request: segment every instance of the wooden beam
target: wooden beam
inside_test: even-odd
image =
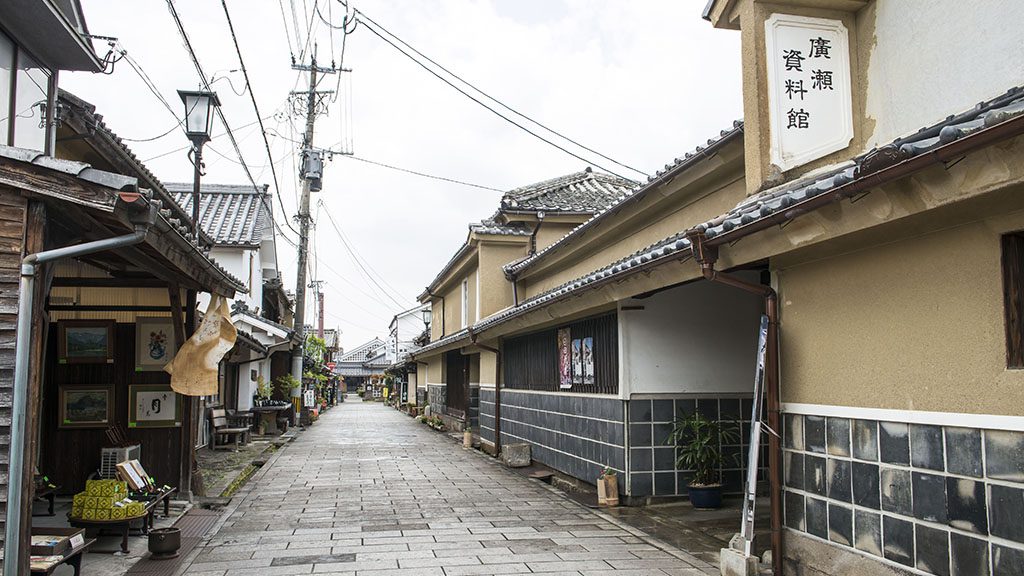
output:
[[[55,198],[78,205],[112,212],[117,198],[115,190],[80,179],[77,175],[65,173],[21,161],[0,157],[0,182],[26,192]]]
[[[103,278],[57,277],[53,279],[52,287],[59,287],[111,288],[166,288],[168,283],[157,278],[147,277],[125,277]]]
[[[73,312],[172,312],[173,308],[168,306],[132,305],[49,305],[45,308],[50,311]]]
[[[172,283],[167,286],[168,290],[169,300],[175,340],[176,350],[180,350],[186,341],[184,319],[182,312],[183,308],[182,303],[180,287],[176,284]]]

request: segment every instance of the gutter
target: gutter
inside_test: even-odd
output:
[[[144,242],[156,219],[157,208],[137,193],[121,192],[118,197],[134,209],[128,216],[135,229],[133,233],[25,255],[22,261],[19,294],[19,306],[17,322],[9,466],[8,471],[7,514],[5,530],[4,574],[19,574],[19,560],[23,553],[22,546],[22,481],[26,467],[24,447],[27,436],[28,386],[35,285],[36,274],[41,265],[61,260],[139,244]]]
[[[780,427],[779,345],[778,298],[776,291],[769,286],[747,282],[734,276],[715,270],[714,266],[718,258],[718,246],[707,246],[703,231],[690,231],[687,236],[691,243],[691,252],[699,265],[703,276],[708,281],[722,284],[764,297],[765,314],[768,320],[764,374],[767,397],[767,404],[769,437],[768,462],[770,513],[770,534],[773,569],[773,574],[782,574],[782,510],[781,449],[778,432]],[[756,471],[748,470],[748,482],[756,477]],[[754,535],[746,534],[746,523],[743,530],[749,544]],[[749,493],[754,488],[749,485],[745,488]],[[750,425],[760,427],[759,420]],[[758,449],[751,445],[750,450]],[[745,553],[749,554],[749,545]],[[755,412],[760,409],[755,405]]]
[[[484,350],[494,353],[496,358],[495,363],[496,367],[495,382],[495,401],[494,416],[495,424],[494,428],[495,438],[495,456],[497,457],[501,451],[501,396],[502,362],[501,364],[502,354],[500,349],[481,344],[477,342],[477,334],[470,329],[469,332],[472,344]]]

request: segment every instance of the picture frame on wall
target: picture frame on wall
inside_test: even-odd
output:
[[[572,345],[572,383],[578,385],[583,384],[583,368],[582,345],[582,339],[577,338],[572,340],[571,347]]]
[[[569,389],[572,385],[572,365],[571,336],[569,327],[558,329],[557,336],[559,359],[559,371],[560,389]]]
[[[182,402],[181,396],[174,392],[168,384],[138,384],[129,386],[129,413],[128,428],[154,428],[181,427]]]
[[[138,317],[136,321],[136,354],[135,363],[136,371],[161,371],[165,365],[172,361],[177,351],[174,333],[173,319],[169,317]]]
[[[593,337],[586,337],[582,339],[582,353],[583,375],[583,383],[586,385],[593,385],[595,381],[594,352]]]
[[[58,322],[58,363],[63,364],[96,363],[114,363],[114,334],[115,322],[111,320],[63,320]]]
[[[59,428],[108,428],[113,420],[113,408],[114,398],[112,385],[96,385],[92,386],[84,385],[61,385],[59,389]]]

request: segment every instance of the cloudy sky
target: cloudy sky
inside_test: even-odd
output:
[[[704,0],[350,0],[349,4],[427,56],[512,107],[599,152],[650,174],[742,116],[738,33],[716,30],[700,17]],[[326,325],[342,329],[342,344],[349,349],[376,335],[384,337],[393,313],[409,306],[466,238],[467,224],[493,214],[501,192],[427,179],[337,155],[326,165],[323,191],[312,195],[315,229],[313,275],[324,282]],[[345,38],[344,78],[327,77],[319,88],[339,93],[317,122],[315,146],[341,150],[349,140],[355,157],[504,190],[576,171],[588,165],[509,124],[447,86],[360,25]],[[316,12],[340,27],[346,8],[336,0],[226,0],[267,131],[285,210],[275,199],[275,216],[288,238],[298,238],[286,225],[296,211],[298,186],[295,149],[305,122],[292,113],[288,92],[305,86],[306,76],[291,69],[292,59],[307,61],[315,48],[319,64],[340,63],[343,32],[330,28]],[[128,144],[163,181],[191,181],[191,167],[185,155],[185,135],[172,129],[178,121],[124,60],[108,75],[62,74],[61,86],[94,103],[110,127],[124,138],[149,141]],[[177,89],[198,89],[199,79],[164,0],[82,0],[91,34],[115,37],[180,117]],[[174,0],[207,77],[211,78],[255,180],[275,186],[221,4],[213,0]],[[248,181],[227,138],[221,134],[206,147],[207,182],[243,184]],[[286,240],[278,238],[278,253],[287,286],[294,286],[296,251]],[[591,162],[639,180],[640,176],[573,147]],[[107,44],[96,40],[96,50],[102,54]]]

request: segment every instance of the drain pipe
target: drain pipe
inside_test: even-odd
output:
[[[22,260],[19,293],[19,305],[17,321],[14,381],[7,500],[7,514],[5,530],[4,574],[18,574],[21,548],[22,498],[22,479],[25,466],[24,457],[24,442],[28,434],[26,430],[28,395],[28,381],[33,302],[35,279],[39,266],[55,261],[138,244],[143,242],[155,219],[156,208],[151,203],[141,222],[135,222],[135,231],[130,234],[29,254]],[[142,198],[136,193],[122,193],[121,198],[134,203]]]
[[[500,397],[502,360],[502,355],[499,349],[486,345],[477,342],[478,335],[470,329],[468,329],[472,344],[484,350],[494,353],[496,358],[495,362],[496,368],[495,381],[495,402],[494,417],[495,423],[494,427],[495,439],[495,456],[499,456],[501,449],[501,428],[500,424],[501,404]]]
[[[773,574],[782,575],[782,531],[781,454],[778,432],[780,428],[780,396],[778,359],[779,355],[778,334],[778,295],[770,286],[748,282],[731,275],[715,270],[714,266],[718,258],[718,247],[706,245],[704,231],[698,229],[687,234],[694,258],[699,265],[705,279],[762,296],[768,323],[765,375],[769,436],[768,462],[769,466],[770,525]]]

